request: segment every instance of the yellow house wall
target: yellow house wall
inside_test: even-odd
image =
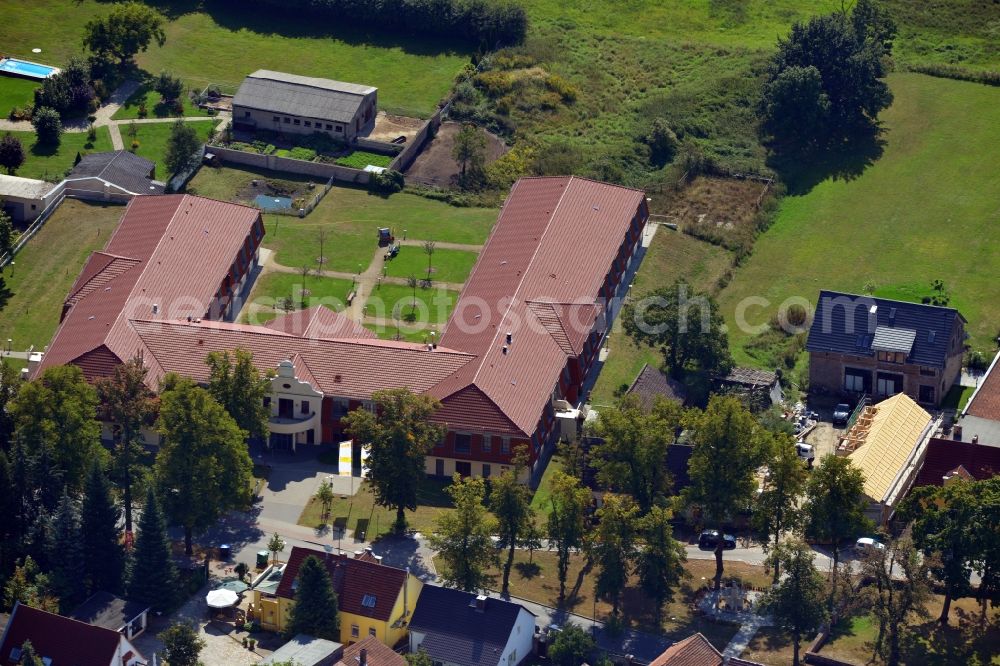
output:
[[[345,612],[340,612],[340,642],[346,645],[362,640],[370,635],[370,630],[374,628],[377,639],[387,646],[392,647],[407,638],[407,627],[423,584],[416,576],[408,576],[405,599],[407,613],[406,626],[391,626],[404,615],[404,594],[399,594],[394,605],[388,622]],[[287,626],[294,600],[262,596],[259,591],[254,591],[254,604],[262,628],[269,631],[284,632]],[[352,632],[355,624],[358,628],[357,635]]]

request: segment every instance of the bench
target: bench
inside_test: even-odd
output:
[[[352,290],[347,296],[347,297],[346,301],[348,305],[351,305],[353,300],[356,296],[356,291]]]

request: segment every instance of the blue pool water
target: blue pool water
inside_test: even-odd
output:
[[[292,199],[288,197],[273,196],[260,194],[255,197],[255,202],[258,207],[264,210],[281,210],[291,208],[292,203]]]
[[[57,68],[49,66],[19,60],[11,58],[7,58],[0,62],[0,71],[13,73],[28,77],[43,79],[48,77],[57,71]]]

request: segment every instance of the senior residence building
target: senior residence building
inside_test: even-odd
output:
[[[327,79],[301,76],[267,70],[258,70],[246,77],[232,101],[233,124],[237,129],[256,130],[261,129],[284,133],[305,134],[319,132],[344,141],[350,141],[374,128],[377,106],[377,88]]]
[[[904,393],[919,403],[936,407],[960,376],[965,335],[965,318],[956,309],[831,291],[821,291],[805,349],[810,353],[810,388],[835,394],[872,395],[880,398]]]
[[[584,388],[593,375],[599,351],[641,258],[642,233],[649,213],[643,192],[574,177],[522,179],[515,184],[437,345],[375,339],[372,331],[322,306],[280,316],[263,326],[232,323],[243,297],[251,286],[264,229],[257,209],[186,195],[134,198],[105,249],[91,256],[66,299],[61,324],[41,363],[33,365],[32,372],[59,364],[77,364],[90,380],[113,373],[115,365],[139,356],[148,369],[147,383],[154,391],[165,374],[173,372],[206,384],[210,375],[205,360],[209,352],[246,348],[262,372],[275,372],[270,398],[270,443],[286,447],[342,441],[341,419],[353,408],[373,409],[373,391],[403,387],[438,399],[442,406],[433,417],[448,433],[427,458],[427,474],[489,476],[507,469],[519,447],[527,447],[533,472],[560,435],[576,431]]]

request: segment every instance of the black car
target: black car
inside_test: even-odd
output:
[[[852,411],[850,405],[846,403],[840,403],[833,409],[832,421],[834,426],[841,425],[845,425],[850,417]]]
[[[698,545],[700,549],[715,549],[720,539],[720,534],[717,530],[705,530],[700,535]],[[734,536],[724,533],[721,537],[723,541],[723,550],[730,550],[736,548],[736,540]]]

